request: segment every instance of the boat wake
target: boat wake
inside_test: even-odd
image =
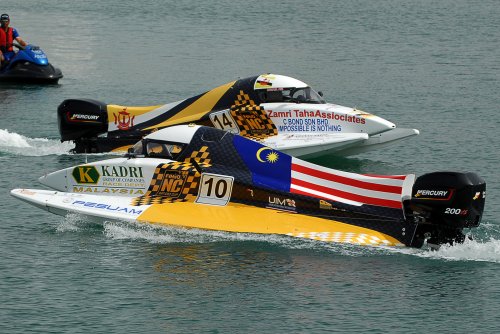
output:
[[[313,240],[298,238],[294,238],[282,235],[261,234],[249,233],[239,233],[219,231],[212,231],[189,228],[164,226],[141,223],[111,221],[107,221],[102,224],[90,221],[85,217],[75,213],[69,213],[60,222],[56,228],[58,232],[89,231],[96,228],[108,238],[116,240],[122,240],[143,241],[148,243],[157,244],[186,243],[196,244],[220,242],[232,242],[236,241],[247,242],[261,242],[289,249],[313,249],[321,251],[325,250],[348,255],[363,255],[368,253],[370,248],[344,244],[324,243]]]
[[[490,262],[500,263],[500,240],[494,239],[493,238],[484,242],[473,240],[466,240],[463,244],[451,245],[443,245],[438,251],[432,251],[416,253],[417,256],[425,258],[450,260],[451,261],[467,261]]]
[[[386,247],[370,247],[346,244],[331,243],[279,235],[274,235],[201,230],[178,227],[171,227],[139,223],[117,222],[108,221],[103,224],[88,221],[77,214],[68,214],[57,227],[57,232],[69,232],[89,230],[97,228],[108,238],[116,240],[125,240],[140,241],[155,244],[190,243],[195,244],[237,241],[244,242],[262,242],[274,246],[296,250],[301,249],[332,253],[348,256],[392,256],[396,255],[415,256],[421,258],[455,261],[474,261],[500,263],[500,238],[488,237],[483,240],[466,240],[463,244],[449,245],[442,245],[439,250]],[[487,223],[486,229],[494,228],[493,223],[489,228]]]
[[[6,129],[0,129],[0,154],[5,153],[14,155],[31,156],[59,155],[68,154],[74,145],[69,142],[62,143],[58,140],[43,138],[31,138],[18,134],[14,132],[10,132]]]

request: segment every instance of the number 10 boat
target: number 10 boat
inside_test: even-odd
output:
[[[426,174],[417,178],[413,175],[364,175],[340,171],[312,164],[236,134],[211,127],[192,125],[178,125],[153,132],[135,144],[124,157],[105,160],[68,168],[42,176],[39,182],[55,190],[15,189],[10,192],[13,196],[60,216],[70,212],[104,220],[118,220],[234,232],[278,234],[324,241],[365,245],[407,246],[418,247],[465,241],[464,229],[479,226],[485,202],[485,181],[474,173],[440,172]]]

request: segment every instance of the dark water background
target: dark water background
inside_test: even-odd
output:
[[[352,1],[202,1],[198,0],[154,1],[1,0],[0,11],[11,14],[11,22],[24,39],[43,48],[53,64],[61,68],[65,76],[56,87],[0,85],[0,333],[159,333],[201,332],[208,333],[285,333],[356,332],[379,333],[496,333],[500,325],[500,235],[499,180],[500,3],[494,0]],[[183,99],[235,79],[268,72],[296,77],[324,92],[326,100],[348,106],[355,106],[395,122],[399,126],[421,129],[421,135],[387,149],[352,157],[319,161],[332,167],[363,173],[420,174],[440,170],[474,171],[486,179],[488,196],[482,225],[472,232],[476,240],[435,252],[409,249],[395,250],[328,244],[271,236],[191,231],[114,223],[94,224],[73,216],[62,219],[10,198],[9,189],[20,187],[40,187],[36,179],[44,173],[84,162],[85,156],[65,154],[71,146],[59,143],[55,109],[65,98],[91,98],[123,105],[155,105]]]

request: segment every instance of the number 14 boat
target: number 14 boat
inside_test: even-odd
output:
[[[125,151],[146,135],[152,132],[169,126],[194,123],[226,130],[260,142],[269,147],[297,157],[308,158],[329,155],[351,155],[380,148],[419,134],[419,130],[397,127],[394,123],[364,111],[325,102],[322,95],[302,81],[284,75],[265,74],[233,81],[187,99],[162,105],[140,107],[115,105],[88,99],[69,99],[62,102],[58,108],[59,131],[62,141],[73,141],[75,144],[74,153],[94,153],[114,151]]]

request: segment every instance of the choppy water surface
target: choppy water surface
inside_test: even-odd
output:
[[[42,47],[65,76],[57,87],[0,85],[0,204],[0,333],[52,332],[88,333],[163,332],[253,333],[258,332],[347,332],[394,333],[413,332],[494,333],[500,325],[500,238],[498,109],[499,105],[500,7],[496,1],[253,1],[90,1],[8,0],[1,3],[0,12],[8,12],[23,38]],[[318,161],[332,167],[362,173],[422,173],[439,170],[474,171],[486,179],[488,196],[482,225],[471,232],[475,240],[434,251],[410,249],[373,248],[330,244],[283,237],[188,230],[111,222],[95,224],[75,215],[59,218],[11,198],[8,190],[19,187],[40,187],[36,180],[44,173],[108,156],[68,155],[71,145],[58,140],[56,108],[66,98],[88,98],[125,105],[154,105],[183,99],[234,79],[266,72],[286,74],[303,80],[324,93],[327,101],[360,108],[395,122],[398,126],[417,128],[422,134],[385,150],[352,157]]]

